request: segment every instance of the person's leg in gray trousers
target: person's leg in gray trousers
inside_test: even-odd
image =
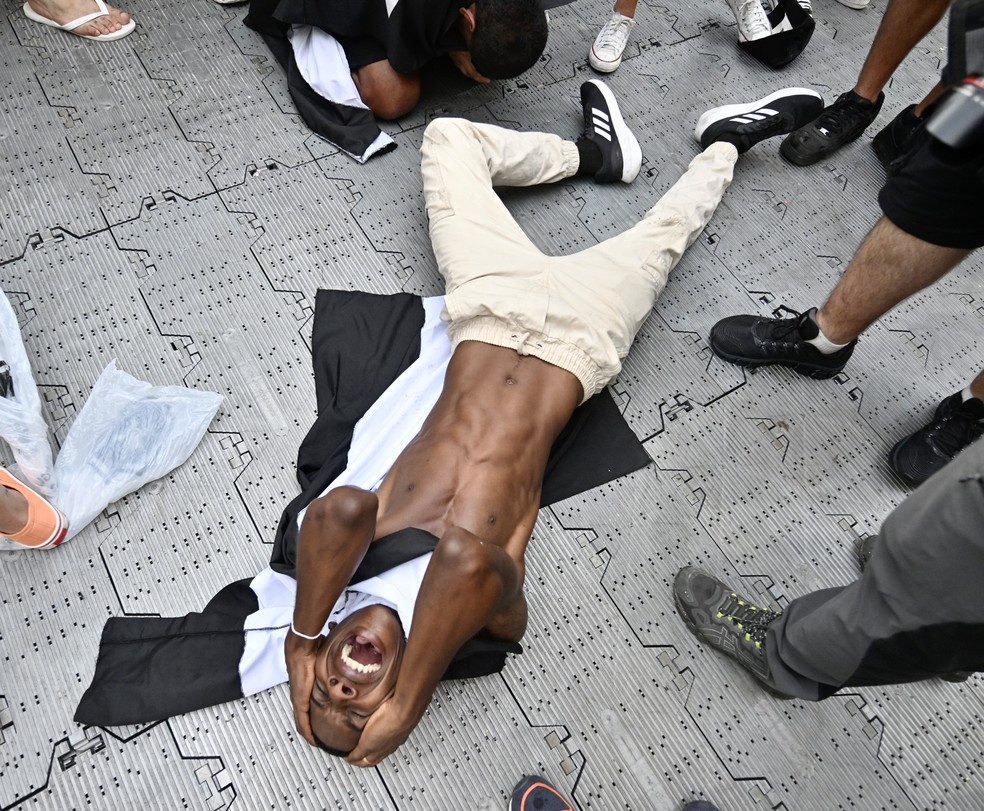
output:
[[[673,589],[677,607],[688,626],[702,639],[736,659],[773,690],[812,701],[826,698],[842,687],[902,683],[964,671],[984,671],[984,601],[980,598],[984,575],[984,440],[972,445],[919,488],[886,518],[876,548],[860,579],[848,586],[817,591],[796,599],[778,616],[745,600],[716,578],[691,566],[680,571]]]

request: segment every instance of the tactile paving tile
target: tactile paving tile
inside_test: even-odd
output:
[[[774,700],[721,655],[698,644],[676,616],[669,588],[677,568],[692,563],[726,574],[756,599],[780,606],[811,589],[848,582],[857,575],[854,547],[906,495],[883,461],[894,441],[923,422],[940,398],[965,385],[980,367],[984,293],[978,256],[886,317],[866,334],[844,374],[814,382],[784,370],[745,371],[713,359],[706,342],[711,325],[726,314],[798,311],[821,302],[874,220],[882,172],[869,147],[874,131],[933,85],[946,53],[942,27],[917,47],[893,78],[879,122],[857,142],[811,168],[788,167],[771,141],[743,157],[715,218],[675,270],[611,392],[654,461],[645,469],[542,511],[529,547],[527,648],[498,677],[441,685],[425,718],[405,746],[377,769],[355,770],[297,740],[286,687],[156,724],[106,730],[75,725],[71,714],[95,666],[97,639],[107,616],[197,611],[220,586],[261,569],[281,510],[297,491],[293,468],[299,442],[316,414],[309,355],[312,305],[318,287],[432,294],[443,290],[428,243],[418,164],[423,128],[435,116],[458,115],[514,129],[541,127],[572,139],[580,131],[579,85],[593,76],[585,56],[609,6],[583,0],[552,10],[549,50],[524,77],[483,86],[432,75],[419,110],[385,126],[399,147],[361,167],[305,128],[291,103],[282,71],[256,34],[242,26],[245,7],[132,0],[138,32],[117,43],[88,43],[27,21],[17,0],[6,0],[0,42],[0,153],[8,170],[0,187],[0,281],[17,313],[56,446],[110,358],[141,379],[219,391],[226,400],[188,464],[109,507],[71,543],[47,555],[0,551],[0,808],[76,809],[499,809],[522,774],[544,773],[585,810],[666,811],[702,797],[729,811],[768,809],[980,809],[981,678],[849,691],[819,704]],[[536,244],[548,255],[575,252],[628,228],[673,184],[697,152],[692,129],[701,110],[794,85],[816,88],[828,101],[852,85],[887,0],[857,12],[831,0],[816,1],[817,28],[809,49],[782,72],[772,72],[735,48],[735,23],[725,0],[702,5],[642,2],[624,64],[608,79],[642,145],[644,162],[637,182],[600,187],[580,177],[546,188],[502,191],[502,199]]]
[[[52,60],[44,48],[21,45],[16,35],[23,17],[19,8],[11,14],[13,25],[0,27],[0,66],[4,79],[0,86],[0,148],[4,161],[4,171],[0,177],[0,262],[19,256],[27,249],[29,240],[48,239],[52,228],[64,228],[78,235],[94,232],[107,226],[99,212],[100,198],[94,179],[81,168],[71,147],[71,136],[80,121],[74,106],[52,106],[37,75]]]

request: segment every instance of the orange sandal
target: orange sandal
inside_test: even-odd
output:
[[[69,526],[63,514],[41,496],[0,467],[0,486],[12,489],[24,496],[28,504],[28,518],[24,527],[16,533],[10,534],[0,532],[0,537],[6,538],[28,548],[39,549],[55,547],[64,541]]]

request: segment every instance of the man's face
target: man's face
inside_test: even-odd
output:
[[[310,718],[314,735],[322,742],[333,749],[349,752],[355,747],[368,718],[394,691],[405,645],[402,626],[395,612],[381,605],[372,605],[355,612],[333,628],[324,641],[315,666],[315,684],[311,696]]]

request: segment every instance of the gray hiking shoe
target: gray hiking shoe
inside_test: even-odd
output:
[[[687,626],[699,639],[734,659],[761,681],[768,683],[768,667],[765,656],[765,638],[768,625],[779,617],[780,613],[758,607],[731,590],[726,584],[699,568],[685,567],[679,571],[674,581],[673,592],[677,610]]]

